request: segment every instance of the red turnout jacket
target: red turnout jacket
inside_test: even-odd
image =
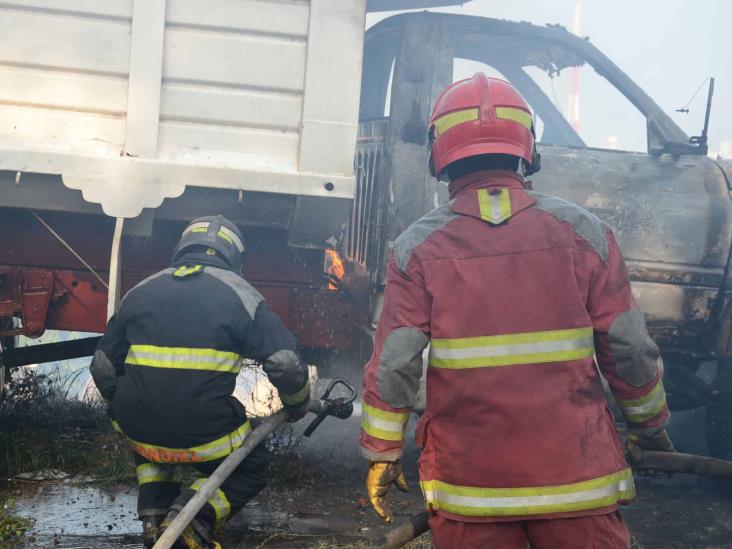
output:
[[[430,345],[427,375],[427,408],[417,427],[417,442],[423,449],[420,460],[421,486],[428,506],[439,514],[461,520],[511,520],[607,513],[634,497],[633,479],[606,400],[600,373],[607,381],[631,432],[650,435],[669,420],[658,349],[647,333],[644,318],[634,301],[624,263],[611,230],[591,213],[560,199],[524,189],[522,178],[506,170],[474,173],[455,182],[453,199],[417,221],[396,241],[389,265],[384,305],[376,335],[374,354],[366,367],[361,439],[362,455],[371,460],[396,460],[401,456],[405,426],[421,380],[423,350]]]

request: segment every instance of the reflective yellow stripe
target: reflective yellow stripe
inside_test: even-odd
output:
[[[230,513],[230,503],[223,491],[219,488],[214,493],[213,497],[207,501],[214,508],[217,524],[226,519],[227,519]],[[191,485],[191,489],[198,492],[200,489],[209,478],[199,478]]]
[[[532,125],[532,118],[531,114],[521,109],[512,107],[496,107],[496,117],[499,119],[510,120],[518,123],[530,130]]]
[[[434,367],[459,369],[468,368],[491,367],[565,361],[592,357],[594,352],[593,327],[559,330],[467,338],[445,339],[432,339],[430,351],[430,365]]]
[[[192,463],[216,460],[228,456],[232,451],[241,446],[251,430],[251,424],[247,421],[234,431],[208,443],[189,448],[171,448],[144,443],[136,441],[125,435],[126,439],[134,451],[152,462],[159,463]],[[124,434],[117,421],[112,420],[112,425],[117,432]]]
[[[146,463],[136,466],[136,474],[139,486],[140,485],[157,482],[172,482],[174,477],[174,471],[172,467],[168,466],[162,466],[158,464],[150,463]]]
[[[625,469],[616,473],[590,480],[565,485],[513,488],[482,488],[453,485],[437,480],[422,481],[421,485],[427,504],[436,510],[442,510],[462,516],[525,516],[595,509],[613,505],[620,501],[630,500],[635,496],[635,492],[631,469]]]
[[[235,233],[226,227],[221,227],[216,235],[225,240],[236,247],[239,252],[243,253],[245,249],[243,243]],[[209,229],[209,223],[200,223],[192,226],[185,232],[198,233],[207,233]]]
[[[181,266],[173,273],[175,277],[185,277],[199,272],[203,269],[202,265],[195,265],[191,267],[185,266]]]
[[[646,395],[638,399],[630,400],[617,399],[618,404],[622,410],[627,421],[633,423],[639,423],[647,421],[657,416],[663,409],[666,403],[666,396],[662,381],[659,380],[655,387]]]
[[[493,224],[499,224],[511,217],[512,213],[509,190],[507,189],[497,189],[489,192],[488,189],[478,189],[478,198],[481,218]]]
[[[236,233],[226,227],[222,226],[219,231],[218,234],[219,237],[223,238],[235,246],[240,253],[243,253],[245,250],[244,244]]]
[[[219,231],[217,234],[218,237],[222,238],[228,242],[233,245],[234,243],[233,239],[225,233],[223,231]]]
[[[309,398],[310,394],[310,389],[309,378],[303,387],[295,393],[290,394],[280,393],[279,395],[281,400],[285,405],[290,406],[296,406],[305,402]]]
[[[458,125],[463,123],[478,120],[479,116],[479,108],[471,108],[450,113],[438,118],[433,122],[438,135],[441,134]]]
[[[367,404],[363,402],[362,409],[362,429],[369,435],[375,438],[390,441],[399,441],[403,440],[405,426],[409,418],[409,412],[399,413],[382,410]]]
[[[200,348],[166,347],[161,347],[150,345],[131,345],[124,363],[131,365],[154,367],[213,371],[239,374],[242,356],[236,353]]]

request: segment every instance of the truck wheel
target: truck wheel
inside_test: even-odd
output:
[[[718,373],[713,385],[714,396],[708,404],[706,412],[706,438],[710,454],[713,457],[727,460],[732,459],[732,358],[719,359],[718,368]]]

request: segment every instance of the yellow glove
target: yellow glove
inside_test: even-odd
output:
[[[409,488],[400,463],[396,461],[394,462],[371,462],[366,479],[366,485],[369,501],[378,515],[384,520],[389,523],[393,522],[393,516],[386,499],[386,495],[392,484],[396,485],[398,489],[404,492],[408,492]]]
[[[646,436],[631,434],[627,434],[625,447],[626,458],[630,464],[636,467],[641,466],[643,459],[643,451],[652,451],[675,452],[673,444],[665,429],[661,429],[655,434]],[[665,474],[670,478],[672,474],[649,469],[642,469],[638,472],[643,476],[657,476]]]
[[[660,429],[659,431],[652,435],[645,436],[632,434],[628,434],[627,437],[626,448],[627,446],[630,450],[634,444],[642,450],[654,451],[675,452],[675,449],[672,442],[665,429]]]

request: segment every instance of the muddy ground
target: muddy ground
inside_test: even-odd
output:
[[[220,536],[225,548],[301,548],[368,547],[369,541],[385,533],[386,527],[365,504],[362,482],[366,464],[357,455],[357,417],[345,422],[329,419],[315,435],[274,458],[272,484],[226,525]],[[136,519],[134,486],[99,487],[93,484],[78,484],[67,479],[53,482],[17,481],[7,484],[5,491],[13,493],[17,514],[35,519],[35,524],[19,547],[31,548],[52,547],[62,549],[110,549],[139,547],[139,523]],[[700,482],[696,477],[679,475],[671,479],[637,479],[639,497],[635,504],[623,510],[623,515],[630,525],[639,548],[732,548],[732,485],[715,481]],[[416,449],[410,448],[404,461],[413,489],[409,495],[395,491],[391,500],[399,523],[421,509],[421,499],[416,482]],[[699,439],[677,436],[679,450],[699,451]],[[685,423],[683,418],[677,418],[677,428],[694,433],[693,424],[697,418]],[[416,547],[430,547],[428,536]]]

